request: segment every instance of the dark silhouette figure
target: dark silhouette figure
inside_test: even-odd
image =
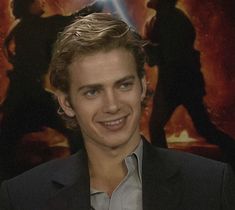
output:
[[[6,98],[2,105],[3,117],[1,124],[1,134],[0,149],[2,158],[8,178],[19,173],[21,169],[17,169],[17,163],[15,159],[15,150],[18,145],[21,138],[28,133],[43,130],[46,126],[59,131],[69,138],[71,144],[72,152],[77,149],[79,141],[76,137],[77,142],[70,140],[77,135],[65,128],[63,121],[58,117],[57,110],[52,94],[44,89],[44,80],[47,73],[51,56],[52,46],[56,39],[58,32],[60,32],[78,16],[84,16],[90,13],[102,11],[103,7],[102,3],[96,2],[69,16],[56,15],[48,17],[40,17],[44,12],[44,0],[12,0],[12,8],[13,14],[19,21],[6,38],[4,43],[5,53],[9,61],[13,65],[13,69],[9,71],[8,75],[10,80],[10,83]],[[14,45],[14,50],[11,49]]]
[[[146,25],[146,38],[153,43],[146,46],[146,51],[148,55],[148,61],[151,66],[158,65],[159,71],[159,75],[158,82],[153,100],[153,109],[150,120],[149,126],[151,139],[153,144],[160,147],[167,147],[166,136],[165,138],[164,127],[177,107],[181,104],[186,108],[192,119],[195,127],[200,135],[206,138],[209,143],[219,145],[228,157],[225,158],[235,161],[235,141],[226,134],[216,128],[216,126],[211,122],[206,108],[203,102],[203,98],[205,94],[205,86],[203,77],[200,68],[200,53],[194,48],[195,32],[193,25],[184,13],[175,7],[176,0],[150,0],[147,4],[148,7],[156,10],[156,14]]]

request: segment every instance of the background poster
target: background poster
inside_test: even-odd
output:
[[[235,65],[235,15],[234,11],[235,7],[235,2],[232,0],[210,0],[206,1],[200,0],[179,0],[177,6],[184,11],[193,24],[196,31],[196,40],[195,47],[200,51],[201,55],[202,70],[206,85],[206,95],[204,99],[212,121],[221,129],[230,135],[235,138]],[[189,151],[211,157],[216,159],[217,150],[216,146],[207,144],[201,136],[197,133],[189,116],[184,108],[179,107],[175,112],[167,124],[165,128],[168,140],[169,147]],[[114,12],[119,15],[131,25],[141,34],[143,34],[144,26],[147,20],[154,16],[154,11],[146,8],[146,0],[106,0],[104,10]],[[45,13],[43,16],[50,16],[56,14],[68,15],[94,1],[88,0],[46,0]],[[0,7],[0,45],[2,45],[5,38],[15,22],[14,16],[11,14],[10,0],[2,0]],[[0,102],[4,101],[9,83],[6,73],[12,67],[4,56],[2,46],[0,49]],[[147,75],[150,89],[154,89],[157,81],[157,67],[153,68],[146,66]],[[147,125],[149,116],[151,112],[151,97],[143,114],[143,118],[141,124],[143,132],[148,137],[148,130]]]

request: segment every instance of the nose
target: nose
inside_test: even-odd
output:
[[[118,96],[115,92],[114,90],[110,90],[105,93],[104,98],[103,110],[105,113],[109,113],[113,114],[118,112],[120,109],[120,101]]]

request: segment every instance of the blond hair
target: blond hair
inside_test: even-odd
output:
[[[64,30],[59,36],[55,44],[50,65],[50,81],[53,87],[67,94],[70,88],[69,73],[68,67],[73,61],[98,52],[101,51],[109,51],[118,48],[123,48],[131,52],[136,62],[137,69],[136,70],[139,78],[144,77],[144,69],[145,55],[143,47],[144,46],[144,42],[138,34],[123,21],[119,18],[107,13],[94,13],[78,19]],[[70,127],[74,127],[75,119],[68,120],[66,116],[61,112],[62,117],[66,119]]]

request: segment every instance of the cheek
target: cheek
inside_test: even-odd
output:
[[[94,117],[97,113],[99,109],[100,105],[97,101],[87,100],[80,100],[80,102],[78,98],[79,103],[74,107],[77,120],[82,123],[89,123]]]
[[[135,115],[140,115],[139,111],[140,113],[141,111],[141,93],[140,95],[137,91],[135,94],[131,94],[126,96],[124,100],[123,98],[123,102],[126,106],[126,108],[129,107]]]
[[[142,96],[142,89],[140,88],[136,89],[139,90],[133,93],[133,94],[129,96],[129,99],[133,105],[138,106],[142,105],[141,104]]]
[[[133,105],[134,111],[138,117],[140,117],[142,112],[142,92],[140,92],[136,94],[133,98]]]

